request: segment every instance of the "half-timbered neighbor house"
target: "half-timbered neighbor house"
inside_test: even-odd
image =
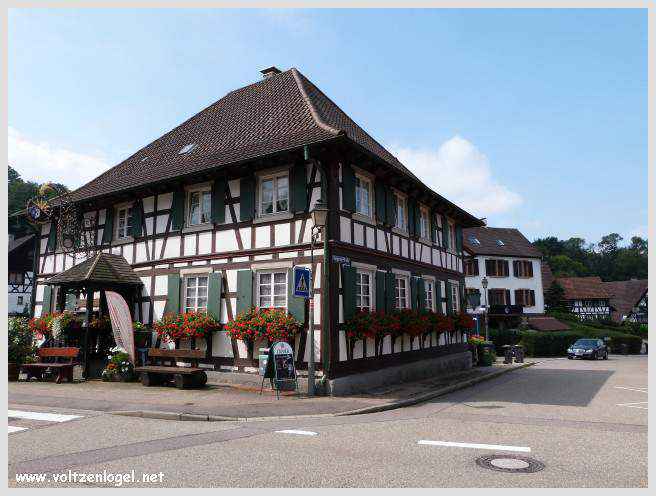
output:
[[[563,302],[566,307],[581,320],[586,320],[611,319],[611,308],[610,299],[611,295],[599,276],[589,276],[587,277],[559,277],[555,280],[564,288]]]
[[[31,309],[33,286],[35,248],[34,250],[35,235],[31,234],[15,239],[11,233],[9,236],[8,257],[8,311],[9,315],[30,315]]]
[[[520,315],[544,314],[544,298],[542,280],[542,254],[515,228],[478,227],[463,230],[463,239],[465,250],[468,255],[465,259],[465,272],[468,302],[472,309],[481,304],[488,304],[491,318],[511,319]],[[483,295],[483,278],[487,279],[487,295]]]
[[[618,323],[627,322],[631,322],[644,324],[648,324],[648,280],[635,278],[625,281],[616,281],[603,283],[610,295],[610,304],[612,308],[611,318]]]
[[[123,256],[144,284],[134,304],[134,319],[151,324],[165,313],[198,310],[210,312],[224,323],[252,307],[283,307],[307,326],[308,303],[293,296],[292,269],[295,265],[310,266],[312,223],[311,212],[320,198],[327,204],[326,249],[321,241],[314,249],[313,283],[315,288],[314,321],[309,325],[316,335],[316,357],[323,375],[332,377],[448,355],[465,354],[464,336],[418,338],[348,343],[342,326],[358,309],[427,308],[452,314],[462,308],[464,294],[462,228],[482,225],[481,221],[430,189],[295,68],[284,72],[271,68],[264,71],[264,79],[230,93],[71,194],[70,199],[83,207],[88,233],[100,251]],[[36,313],[53,309],[57,288],[48,289],[48,278],[83,261],[62,253],[51,225],[45,225],[41,235]],[[203,367],[217,371],[258,372],[252,350],[239,340],[232,340],[218,331],[205,343],[195,343],[206,351]],[[307,332],[302,332],[294,344],[298,368],[304,369],[308,359]]]

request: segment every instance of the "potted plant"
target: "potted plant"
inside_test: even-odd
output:
[[[187,312],[177,314],[171,313],[164,315],[163,318],[156,322],[153,326],[159,337],[166,342],[173,342],[177,343],[182,339],[206,339],[211,333],[220,329],[221,325],[212,316],[202,312]]]
[[[8,381],[14,381],[18,380],[20,365],[27,362],[29,357],[35,352],[34,341],[34,336],[29,324],[29,320],[25,317],[11,317],[8,323]]]
[[[128,354],[121,347],[115,347],[110,350],[110,355],[108,356],[109,362],[102,372],[101,379],[106,382],[108,381],[115,382],[128,382],[136,380],[136,375],[134,371],[134,366],[131,362]]]
[[[148,342],[151,336],[151,332],[147,326],[138,321],[133,322],[135,348],[144,348],[148,346]]]
[[[252,309],[249,311],[240,313],[237,317],[227,323],[224,327],[224,329],[230,338],[244,341],[247,347],[248,356],[252,358],[254,345],[257,340],[261,338],[267,340],[268,346],[277,341],[287,341],[293,348],[294,338],[301,328],[301,324],[292,316],[287,313],[284,309],[269,308],[267,309]]]

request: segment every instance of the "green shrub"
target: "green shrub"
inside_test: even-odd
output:
[[[646,340],[648,336],[648,326],[645,324],[641,324],[634,322],[625,322],[622,326],[623,332],[634,335]]]
[[[622,345],[626,344],[628,348],[628,354],[638,354],[641,352],[642,344],[642,340],[640,337],[628,334],[618,334],[613,336],[612,336],[608,343],[612,353],[622,353]]]
[[[564,356],[568,347],[578,339],[586,337],[579,332],[567,331],[551,332],[529,331],[524,331],[522,335],[520,343],[524,348],[527,355],[532,356]]]
[[[33,342],[33,334],[28,325],[29,319],[25,317],[11,317],[8,322],[8,362],[16,363],[20,364],[25,363],[29,356],[35,352],[35,348]]]

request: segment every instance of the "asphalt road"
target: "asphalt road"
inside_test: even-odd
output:
[[[564,359],[545,359],[536,365],[420,405],[371,415],[242,422],[189,422],[131,418],[97,412],[10,403],[10,424],[16,432],[9,432],[9,486],[117,486],[112,479],[67,483],[53,481],[58,473],[129,474],[124,486],[158,487],[270,487],[647,487],[647,356],[613,356],[607,361],[571,361]],[[525,468],[529,463],[520,460],[527,457],[543,465],[538,472],[505,472],[477,466],[476,459],[491,455],[505,460],[494,462],[503,467]],[[17,483],[16,473],[47,474],[45,482]],[[143,483],[143,474],[153,478]]]

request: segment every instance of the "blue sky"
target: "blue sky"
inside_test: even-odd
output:
[[[63,181],[73,187],[82,184],[232,90],[260,79],[259,70],[274,64],[280,68],[297,67],[361,125],[437,191],[496,226],[516,226],[531,239],[542,236],[582,237],[592,243],[608,232],[647,235],[647,10],[72,10],[23,9],[9,11],[9,161],[26,179]]]

